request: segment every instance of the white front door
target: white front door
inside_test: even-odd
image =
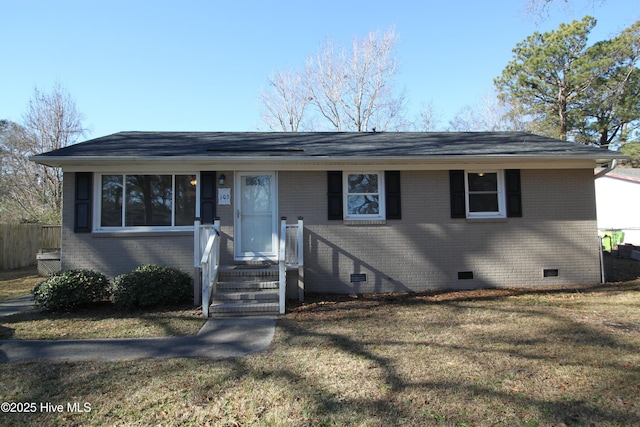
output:
[[[236,258],[240,260],[259,260],[276,259],[278,239],[277,232],[277,195],[276,174],[272,172],[251,173],[247,172],[238,172],[236,176],[236,188],[238,193],[236,197],[237,204],[236,208],[235,245]]]

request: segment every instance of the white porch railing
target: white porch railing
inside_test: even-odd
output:
[[[279,310],[280,314],[285,314],[286,288],[286,273],[288,269],[298,268],[298,295],[301,302],[304,294],[304,258],[303,231],[304,229],[302,217],[298,217],[298,222],[294,224],[286,224],[286,217],[281,217],[279,253],[278,257],[279,273]]]
[[[220,222],[216,219],[213,224],[202,224],[197,219],[194,224],[194,267],[197,273],[196,277],[201,277],[201,301],[204,317],[209,317],[209,309],[212,298],[216,291],[216,286],[220,264]],[[286,274],[287,270],[298,268],[298,289],[299,299],[303,300],[304,290],[304,271],[303,218],[299,217],[297,223],[287,225],[285,216],[281,220],[278,256],[279,276],[279,314],[285,314],[286,290]]]
[[[299,217],[297,223],[286,225],[286,243],[285,260],[287,268],[293,268],[305,265],[304,264],[303,239],[303,218]]]
[[[208,318],[211,299],[215,292],[219,268],[220,250],[220,222],[216,219],[213,224],[209,224],[201,225],[199,220],[196,220],[194,224],[194,255],[194,267],[201,270],[202,284],[202,301],[203,317]]]

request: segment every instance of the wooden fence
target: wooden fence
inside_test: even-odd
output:
[[[57,225],[21,224],[0,224],[0,270],[5,270],[30,266],[38,264],[36,256],[39,251],[44,251],[60,249],[61,227]]]

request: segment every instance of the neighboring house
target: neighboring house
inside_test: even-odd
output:
[[[624,243],[640,246],[640,169],[617,167],[611,172],[596,180],[597,224],[602,234],[608,230],[624,232]]]
[[[193,221],[196,216],[207,222],[220,217],[222,236],[221,265],[277,259],[279,217],[304,217],[305,288],[307,292],[358,293],[595,283],[600,280],[593,168],[604,166],[621,155],[609,151],[520,132],[440,133],[276,133],[121,132],[32,157],[32,161],[64,169],[64,196],[61,267],[65,268],[90,268],[114,276],[150,262],[193,270]]]

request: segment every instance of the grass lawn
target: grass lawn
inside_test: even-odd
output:
[[[133,338],[195,335],[204,324],[201,311],[188,307],[139,311],[117,311],[109,302],[102,305],[79,309],[69,313],[50,313],[35,311],[18,314],[0,319],[0,339],[51,339]],[[38,276],[36,267],[0,272],[0,302],[8,299],[30,294],[34,287],[46,278]]]
[[[0,302],[5,301],[8,299],[15,298],[25,295],[30,294],[35,286],[44,280],[45,278],[38,275],[37,267],[33,266],[19,269],[0,271]]]
[[[36,412],[19,414],[0,413],[0,425],[119,426],[423,426],[427,425],[466,426],[502,425],[515,426],[621,426],[640,425],[640,280],[591,288],[537,291],[496,290],[403,295],[323,297],[292,308],[289,313],[279,318],[275,338],[269,351],[240,358],[219,361],[202,359],[147,360],[111,363],[38,363],[0,364],[0,402],[35,402]],[[40,404],[64,405],[64,413],[46,412]],[[87,412],[69,412],[67,405],[75,403]]]

